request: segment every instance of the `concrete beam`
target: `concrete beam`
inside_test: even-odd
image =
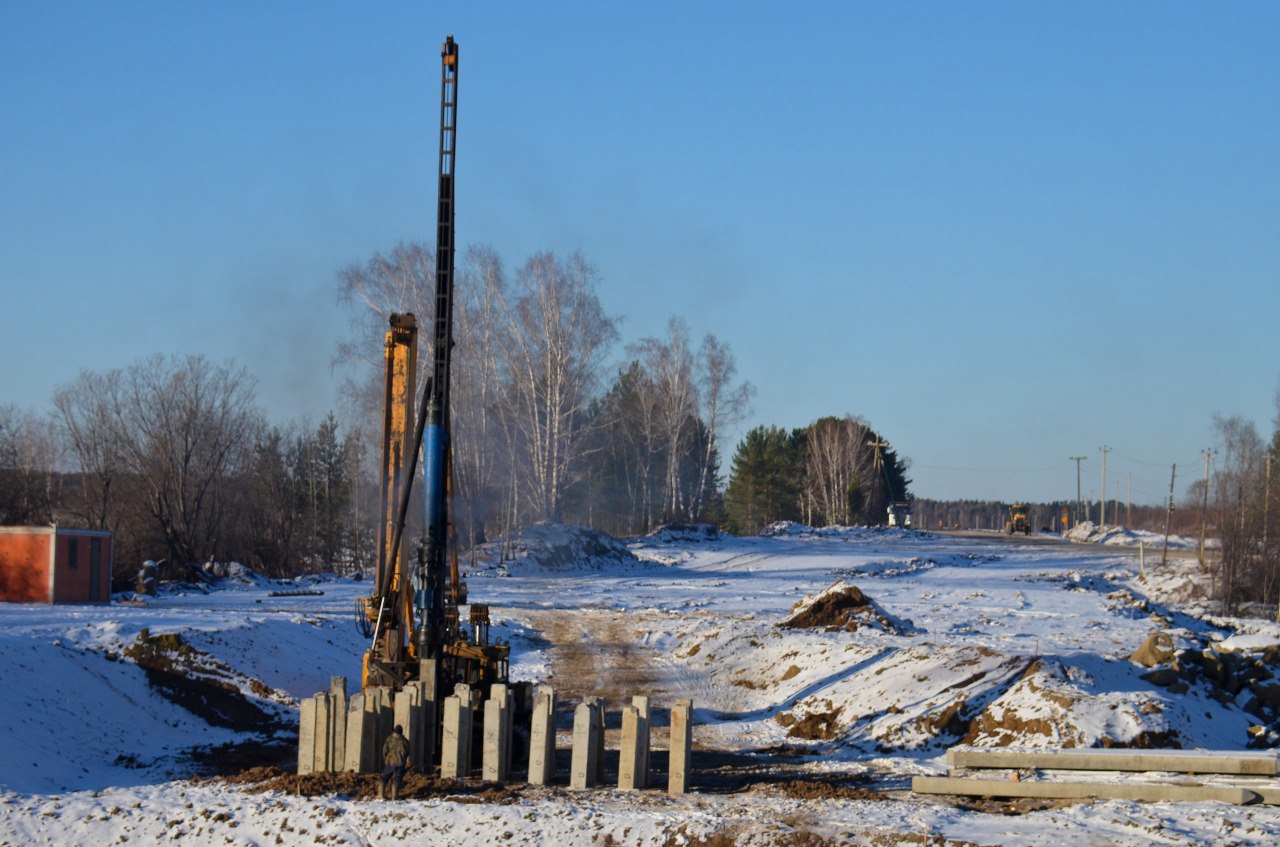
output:
[[[637,709],[639,721],[637,730],[638,742],[641,753],[641,761],[636,774],[636,788],[647,788],[649,784],[650,764],[650,701],[649,696],[637,695],[632,697],[632,706]]]
[[[472,711],[469,689],[462,698],[456,695],[445,698],[443,710],[443,726],[441,760],[441,777],[458,779],[470,776]]]
[[[1275,752],[1247,752],[1225,751],[1106,749],[1021,751],[1002,749],[951,748],[947,753],[948,764],[956,768],[1035,769],[1124,771],[1140,772],[1145,771],[1273,776],[1280,772],[1280,760]]]
[[[671,710],[668,779],[668,792],[673,795],[684,794],[688,789],[689,777],[691,766],[692,728],[692,700],[680,699]]]
[[[622,710],[621,727],[621,735],[619,751],[618,787],[623,790],[633,790],[645,787],[640,781],[640,773],[643,761],[639,728],[642,720],[638,709],[633,706],[624,706]]]
[[[1055,799],[1115,799],[1151,802],[1194,802],[1215,801],[1238,805],[1256,803],[1260,799],[1257,793],[1241,787],[1214,785],[1183,785],[1143,783],[1058,782],[1024,781],[945,777],[913,777],[912,791],[919,794],[943,794],[968,796]]]
[[[603,698],[593,695],[583,697],[583,703],[587,704],[594,710],[599,731],[595,736],[596,740],[596,750],[594,758],[595,766],[594,780],[596,784],[604,783],[605,743],[605,729],[606,723],[605,704]]]
[[[485,702],[483,709],[482,773],[484,781],[505,782],[509,777],[512,722],[511,700],[505,685],[492,685],[490,699]]]
[[[347,700],[346,731],[343,771],[362,773],[362,760],[365,755],[364,750],[370,739],[371,733],[368,727],[365,705],[365,695],[357,693]]]
[[[302,775],[312,773],[314,769],[316,738],[316,700],[312,698],[306,698],[300,704],[299,746],[298,747],[298,765],[297,774]]]
[[[530,751],[528,780],[531,785],[549,785],[554,779],[556,740],[555,722],[556,704],[555,691],[549,686],[541,685],[535,690],[530,737]]]
[[[328,770],[332,772],[338,772],[344,770],[346,759],[345,751],[347,718],[347,700],[344,694],[340,695],[331,693],[327,696],[329,701],[330,723],[329,761]],[[345,692],[345,679],[338,677],[344,681],[341,690]]]
[[[575,708],[570,783],[570,789],[585,789],[594,787],[599,784],[600,763],[599,758],[603,734],[603,725],[599,718],[599,710],[594,704],[584,701]]]
[[[333,769],[332,762],[332,740],[331,701],[327,693],[318,693],[312,699],[315,705],[314,759],[313,770],[322,773],[329,772]]]

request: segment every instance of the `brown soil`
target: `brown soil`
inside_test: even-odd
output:
[[[856,611],[866,609],[871,605],[870,601],[857,586],[849,586],[840,591],[827,593],[796,613],[789,619],[777,625],[783,628],[844,628],[850,624],[850,614]]]
[[[216,778],[221,783],[238,786],[251,793],[277,791],[307,797],[341,795],[356,799],[372,799],[377,797],[379,778],[376,774],[334,773],[316,773],[300,776],[276,767],[256,767],[232,775]],[[411,773],[406,775],[400,795],[401,799],[424,799],[439,798],[470,803],[514,803],[520,794],[520,787],[499,785],[492,783],[462,782],[449,779],[439,779]]]
[[[799,799],[819,799],[824,800],[839,799],[872,800],[878,801],[888,799],[884,794],[865,788],[845,783],[795,779],[761,786],[771,790],[780,792],[788,797]]]
[[[789,727],[788,737],[810,740],[829,740],[835,737],[839,729],[838,720],[840,712],[837,708],[826,712],[820,712],[807,714],[800,718],[785,713],[777,716],[776,720],[781,724]]]
[[[204,720],[211,725],[243,732],[268,733],[285,728],[271,715],[249,699],[233,684],[225,678],[229,670],[206,654],[193,648],[177,634],[152,635],[144,628],[135,641],[122,653],[144,670],[149,685],[167,699]]]
[[[1097,746],[1105,748],[1152,749],[1181,749],[1180,737],[1175,729],[1167,731],[1144,731],[1127,740],[1117,740],[1105,737],[1099,739]]]
[[[611,703],[639,694],[656,693],[655,681],[650,667],[653,660],[649,650],[638,643],[635,613],[600,610],[580,610],[575,612],[528,612],[531,625],[555,645],[551,653],[554,674],[553,681],[560,698],[571,701],[587,695],[601,696]]]

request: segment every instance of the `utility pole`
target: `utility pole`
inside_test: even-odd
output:
[[[1126,524],[1131,530],[1133,526],[1131,512],[1132,490],[1132,469],[1128,473],[1128,483],[1126,503]]]
[[[1167,556],[1170,531],[1171,515],[1174,508],[1174,491],[1176,476],[1176,462],[1172,466],[1171,479],[1168,503],[1166,513],[1166,518],[1164,540],[1164,544],[1161,563],[1163,568],[1167,563]]]
[[[1085,456],[1074,456],[1068,457],[1070,461],[1074,461],[1077,466],[1077,506],[1075,518],[1075,525],[1079,525],[1081,518],[1082,505],[1081,486],[1081,462],[1088,458]]]
[[[1107,454],[1113,449],[1104,445],[1101,449],[1102,457],[1102,478],[1100,492],[1100,516],[1099,527],[1106,525],[1106,476]]]
[[[874,448],[874,457],[873,461],[874,465],[873,475],[875,480],[874,486],[879,487],[882,465],[881,450],[888,447],[890,445],[877,435],[874,439],[865,443]],[[868,493],[867,516],[867,525],[871,526],[871,512],[873,504],[871,495],[874,491],[874,487]]]
[[[1205,565],[1205,542],[1207,507],[1209,488],[1211,456],[1215,451],[1207,447],[1203,452],[1205,458],[1204,487],[1202,499],[1202,507],[1200,519],[1200,535],[1198,549],[1199,564],[1203,569]]]

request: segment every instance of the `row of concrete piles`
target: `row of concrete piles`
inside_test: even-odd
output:
[[[412,683],[399,693],[387,688],[373,688],[364,693],[346,696],[346,677],[332,677],[329,690],[301,701],[300,713],[298,773],[329,772],[373,772],[381,770],[381,746],[397,724],[402,727],[415,762],[431,761],[434,754],[434,700],[426,683]]]
[[[388,688],[373,688],[347,698],[345,677],[333,677],[329,690],[301,701],[298,774],[342,771],[368,773],[381,771],[381,746],[396,725],[401,726],[410,746],[412,759],[417,767],[435,760],[436,699],[426,683],[413,683],[397,693]],[[440,777],[457,779],[472,778],[474,722],[477,711],[481,713],[481,778],[492,783],[510,781],[514,709],[509,686],[492,685],[489,700],[481,702],[481,692],[463,684],[441,702]],[[604,785],[605,735],[605,708],[603,698],[588,696],[575,708],[569,788],[586,789]],[[622,708],[617,787],[627,790],[648,788],[650,784],[650,700],[638,695]],[[540,685],[534,691],[529,739],[528,784],[549,785],[555,781],[557,697],[551,686]],[[668,777],[668,793],[681,794],[688,790],[692,741],[692,700],[677,700],[671,711]]]

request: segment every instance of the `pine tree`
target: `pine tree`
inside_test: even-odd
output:
[[[737,533],[756,533],[767,524],[780,520],[796,520],[801,518],[797,504],[798,490],[797,446],[786,431],[777,427],[761,425],[748,432],[738,446],[733,459],[730,481],[726,494],[726,506],[729,528]]]

